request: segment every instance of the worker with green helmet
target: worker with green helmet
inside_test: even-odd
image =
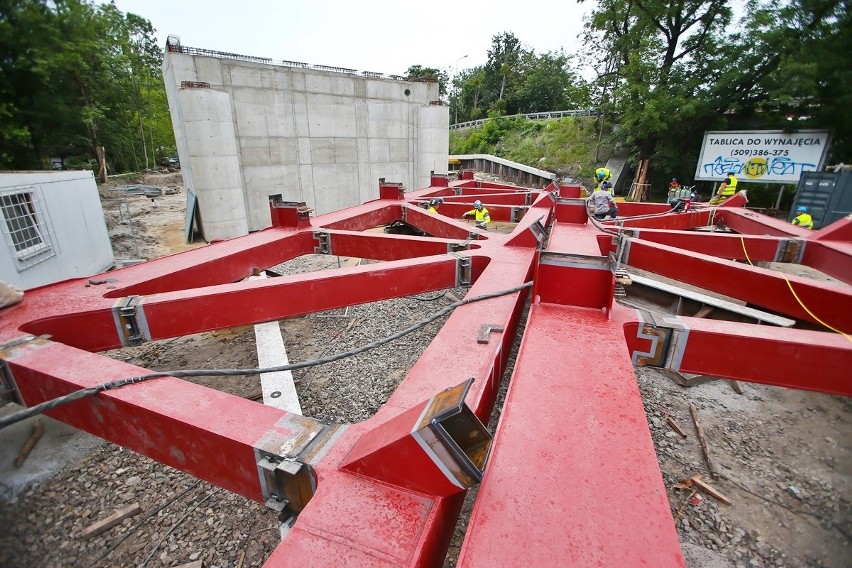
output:
[[[477,228],[482,229],[487,229],[487,224],[491,222],[490,214],[487,209],[482,204],[481,200],[474,200],[474,209],[467,211],[462,216],[463,220],[469,216],[474,216]]]

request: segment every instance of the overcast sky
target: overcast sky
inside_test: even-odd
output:
[[[475,0],[428,0],[406,1],[361,0],[114,0],[121,12],[132,12],[150,20],[156,31],[159,45],[163,48],[167,35],[179,35],[182,45],[239,54],[393,74],[403,74],[412,64],[442,69],[453,75],[457,62],[459,70],[485,64],[493,35],[510,31],[527,47],[539,54],[562,49],[568,54],[576,53],[584,17],[593,3],[562,2],[531,0],[509,3]]]

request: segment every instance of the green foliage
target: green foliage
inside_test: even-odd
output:
[[[569,57],[561,52],[538,55],[532,50],[524,48],[519,40],[510,31],[493,36],[491,48],[488,53],[488,62],[483,66],[463,71],[455,78],[449,95],[450,115],[455,123],[478,119],[490,113],[508,115],[577,108],[587,108],[591,103],[590,87],[571,67]]]
[[[540,168],[576,178],[591,178],[595,168],[599,165],[594,162],[597,139],[597,119],[590,117],[576,117],[533,121],[520,118],[497,117],[484,123],[482,127],[450,132],[450,154],[491,154],[520,163]]]
[[[687,180],[693,175],[698,150],[704,131],[714,129],[771,129],[832,128],[835,134],[830,161],[849,161],[852,156],[852,90],[852,67],[848,64],[852,41],[852,27],[846,1],[838,0],[792,1],[750,0],[741,22],[735,22],[727,0],[690,0],[674,3],[663,0],[601,0],[587,23],[584,43],[586,62],[594,62],[598,75],[596,97],[601,109],[621,127],[621,141],[632,150],[633,159],[651,159],[651,183],[659,185],[674,175]]]
[[[22,169],[41,168],[50,156],[61,156],[77,164],[88,164],[95,156],[96,146],[105,146],[110,170],[127,171],[155,165],[155,147],[175,147],[160,69],[161,57],[150,22],[138,16],[120,12],[113,3],[97,5],[87,0],[7,0],[0,3],[0,48],[6,55],[0,62],[0,168]]]
[[[447,72],[438,69],[425,67],[418,65],[412,65],[406,72],[406,80],[418,80],[434,82],[438,82],[439,86],[439,95],[442,99],[446,96],[449,79]]]

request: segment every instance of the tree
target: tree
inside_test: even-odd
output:
[[[162,120],[168,113],[160,71],[161,57],[150,22],[139,16],[121,13],[112,3],[98,6],[84,0],[7,0],[0,3],[0,45],[9,56],[0,61],[0,115],[0,168],[39,168],[50,155],[77,156],[84,164],[94,157],[96,147],[104,145],[115,170],[126,171],[146,164],[151,146],[174,146],[174,140],[170,122],[167,127]]]
[[[438,82],[439,86],[439,95],[442,99],[447,93],[447,87],[449,82],[449,78],[447,72],[433,68],[423,67],[419,65],[411,65],[406,72],[406,79],[412,81],[425,81]]]
[[[503,32],[492,37],[492,46],[488,53],[488,60],[485,66],[485,100],[495,105],[501,112],[506,112],[505,103],[501,105],[496,103],[504,101],[507,89],[512,89],[520,72],[519,63],[524,54],[520,40],[510,32]]]
[[[508,107],[514,109],[521,113],[561,110],[576,108],[586,108],[590,102],[588,87],[583,79],[573,72],[568,64],[568,57],[562,53],[547,53],[537,57],[533,51],[524,52],[519,63],[519,81],[508,103]]]
[[[657,157],[664,167],[677,168],[678,164],[665,162],[678,159],[683,168],[683,147],[697,147],[704,129],[724,127],[732,118],[737,120],[754,111],[778,93],[772,89],[773,78],[784,61],[801,55],[801,48],[811,42],[826,45],[818,36],[827,24],[826,18],[837,20],[843,4],[840,0],[803,0],[787,2],[753,0],[747,4],[747,14],[741,26],[734,26],[727,1],[602,0],[587,24],[585,41],[590,55],[600,62],[600,82],[608,87],[610,98],[607,106],[621,126],[620,137],[634,147],[639,159]],[[769,114],[761,117],[764,126],[772,126]]]

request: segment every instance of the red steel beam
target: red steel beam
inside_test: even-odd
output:
[[[717,258],[711,256],[637,239],[629,239],[629,248],[624,262],[629,265],[684,282],[709,289],[721,294],[744,300],[750,304],[798,319],[819,323],[804,307],[829,325],[848,333],[852,330],[852,294],[842,285],[808,279],[794,275],[783,275],[775,271]],[[796,296],[791,292],[790,287],[795,291]]]
[[[716,212],[715,218],[723,223],[732,230],[745,234],[760,234],[783,237],[788,236],[799,238],[805,238],[811,236],[811,232],[801,227],[793,225],[782,220],[772,218],[753,211],[741,208],[718,208]]]
[[[644,228],[631,231],[631,235],[635,238],[727,259],[746,260],[746,254],[753,261],[774,261],[779,258],[779,245],[793,240],[789,238],[758,235],[740,235],[721,232],[687,231],[676,231]]]
[[[583,253],[596,250],[594,227],[556,221],[546,253],[542,253],[535,277],[534,298],[486,470],[470,520],[457,566],[466,568],[500,566],[685,566],[630,358],[620,349],[577,349],[577,345],[617,345],[631,311],[612,303],[613,275],[602,256]],[[532,511],[520,522],[510,520],[520,510]],[[617,480],[601,492],[600,479]]]
[[[518,188],[466,180],[455,183],[434,175],[431,187],[406,193],[400,184],[381,183],[381,200],[311,219],[291,204],[273,203],[273,229],[104,275],[114,279],[107,290],[79,279],[27,292],[23,303],[5,309],[0,322],[0,343],[28,333],[53,333],[53,341],[30,340],[3,353],[28,406],[88,386],[143,373],[141,369],[74,348],[106,349],[124,340],[116,314],[129,295],[141,296],[131,304],[149,340],[258,322],[455,286],[462,277],[473,282],[469,297],[497,291],[531,280],[543,229],[557,215],[536,275],[535,297],[493,450],[460,559],[459,566],[588,564],[683,566],[682,558],[638,392],[626,354],[565,348],[579,341],[613,345],[629,318],[628,310],[612,303],[613,276],[598,248],[597,230],[587,224],[583,202],[554,204],[546,192],[533,192],[535,200],[511,235],[478,230],[446,216],[430,214],[413,204],[429,196],[462,193],[463,199],[517,199]],[[333,428],[170,377],[119,389],[51,411],[52,415],[255,500],[264,500],[257,462],[259,449],[287,446],[322,428],[309,461],[317,487],[289,534],[268,560],[268,566],[440,566],[462,504],[463,492],[451,494],[405,454],[417,449],[405,439],[406,423],[426,399],[473,376],[475,380],[464,401],[476,417],[488,422],[527,294],[521,291],[457,308],[383,407],[369,421]],[[734,296],[728,288],[741,288],[750,301],[790,315],[798,309],[775,273],[631,238],[628,259],[654,272],[666,271]],[[248,282],[235,282],[256,271],[314,251],[327,236],[332,253],[390,260],[374,265]],[[850,294],[840,287],[789,277],[804,303],[820,313],[829,306],[841,314],[827,318],[840,326],[849,323]],[[720,209],[635,219],[633,226],[675,229],[706,225]],[[391,419],[398,435],[385,451],[395,480],[413,478],[408,490],[388,483],[373,459]],[[360,233],[401,218],[437,238]],[[536,510],[536,517],[506,531],[505,510],[516,510],[519,502]],[[687,361],[702,349],[703,337],[737,335],[696,325]],[[623,476],[626,471],[630,481],[602,496],[596,480]],[[453,240],[473,237],[472,250],[445,255]],[[477,342],[483,324],[504,328],[485,343]],[[489,208],[497,221],[513,207],[499,204]],[[826,347],[825,333],[811,332],[810,339]],[[757,349],[775,353],[767,336]],[[350,471],[340,468],[344,462],[364,464]],[[822,353],[848,353],[829,344]],[[610,236],[602,235],[602,249],[608,251]],[[761,304],[754,290],[770,297]],[[696,355],[695,366],[710,356]],[[541,423],[555,426],[542,434]],[[565,442],[554,452],[554,439]]]
[[[9,364],[13,375],[27,385],[20,392],[29,406],[79,388],[145,372],[70,346],[76,343],[94,350],[117,344],[120,330],[115,321],[114,299],[104,298],[104,291],[119,296],[128,290],[153,290],[133,306],[150,339],[257,322],[344,305],[456,286],[459,263],[466,257],[472,261],[465,277],[474,282],[470,295],[499,291],[531,279],[536,239],[529,230],[533,220],[523,220],[512,235],[490,233],[476,244],[489,247],[487,252],[415,257],[426,251],[423,239],[397,238],[398,244],[388,245],[383,234],[373,238],[407,259],[349,269],[289,276],[263,281],[224,283],[266,259],[291,258],[313,250],[322,226],[359,227],[398,216],[405,204],[390,206],[379,200],[351,210],[352,223],[338,213],[301,223],[291,211],[279,218],[298,227],[280,227],[149,264],[110,273],[115,290],[108,290],[76,280],[28,292],[23,303],[6,310],[0,324],[0,340],[6,342],[28,331],[52,333],[57,341],[35,350],[33,342],[18,346]],[[316,493],[301,513],[294,529],[268,562],[270,566],[339,565],[342,557],[348,565],[378,566],[438,565],[444,557],[464,495],[426,495],[338,469],[345,455],[363,435],[443,389],[473,376],[476,380],[467,397],[467,404],[480,420],[489,418],[527,293],[517,292],[457,309],[385,405],[370,420],[341,429],[312,463],[317,482]],[[55,416],[258,501],[260,484],[256,459],[257,443],[286,445],[299,436],[285,413],[168,377],[107,392],[51,411]],[[238,268],[221,274],[205,274],[222,268],[215,256],[225,250],[246,256]],[[168,277],[192,268],[195,259],[204,259],[198,273],[170,286]],[[477,339],[484,322],[505,329],[482,345]],[[546,224],[549,210],[544,202],[532,212]],[[240,244],[261,247],[265,255],[241,249]],[[325,231],[345,244],[350,234]],[[365,242],[354,237],[348,243],[355,248]],[[209,284],[198,288],[182,288],[197,282]],[[438,246],[447,247],[446,239],[434,239]],[[276,254],[275,247],[282,244],[286,252]],[[393,461],[405,467],[404,455]]]
[[[263,502],[254,446],[270,433],[275,433],[285,440],[294,437],[302,430],[287,420],[287,412],[174,378],[167,377],[111,391],[57,408],[46,413],[52,417],[220,486],[254,501]],[[29,406],[64,395],[79,389],[92,387],[115,380],[150,373],[145,369],[51,341],[36,340],[16,347],[5,358],[21,398]]]
[[[848,284],[852,286],[852,242],[837,242],[826,240],[820,240],[816,237],[808,240],[801,260],[802,264],[811,267]]]
[[[711,222],[713,210],[703,209],[699,209],[683,213],[676,213],[660,214],[653,216],[645,217],[620,219],[616,222],[611,221],[607,221],[606,224],[611,225],[615,224],[627,228],[650,228],[674,230],[686,230],[694,228],[708,226]]]
[[[474,248],[481,248],[478,244],[464,243],[468,235],[463,240],[455,239],[384,234],[376,233],[372,234],[359,232],[329,231],[330,250],[329,254],[350,257],[389,261],[445,254],[451,252],[451,248],[459,246]],[[422,225],[427,225],[425,218],[417,220],[412,220],[411,223],[421,229],[426,230]],[[432,222],[447,225],[437,220]]]
[[[777,386],[852,396],[852,339],[833,333],[667,315],[653,317],[653,324],[641,320],[625,324],[624,332],[632,358],[637,364],[663,367],[680,372],[701,374]]]

